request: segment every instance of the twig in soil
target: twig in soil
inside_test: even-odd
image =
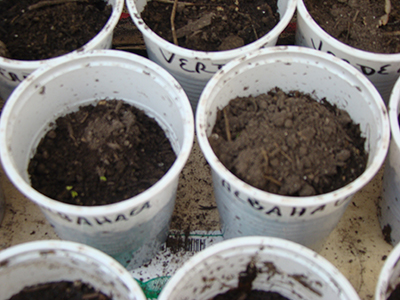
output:
[[[9,57],[9,52],[5,44],[1,41],[0,42],[0,56],[5,57]]]
[[[190,34],[194,32],[198,31],[207,26],[211,24],[213,18],[215,17],[215,13],[211,12],[204,15],[200,18],[195,21],[191,22],[184,26],[176,30],[176,34],[177,38],[181,38]]]
[[[240,15],[241,15],[249,20],[252,26],[253,32],[255,36],[256,41],[258,38],[257,32],[256,31],[251,17],[250,16],[250,15],[239,12],[236,12]],[[272,10],[271,11],[272,13]]]
[[[178,41],[175,28],[175,19],[176,11],[178,0],[174,0],[174,2],[172,10],[170,19],[171,25],[171,30],[174,44],[178,45]]]
[[[74,134],[72,126],[72,124],[68,122],[67,124],[67,128],[69,135],[69,136],[73,141],[76,147],[78,147],[79,146],[75,137]]]
[[[89,293],[82,295],[82,300],[99,299],[106,299],[106,297],[100,293],[98,292],[94,292],[96,293]]]
[[[400,35],[400,31],[395,31],[391,32],[385,32],[383,33],[384,35],[393,36],[391,35],[396,36]]]
[[[293,161],[291,157],[283,151],[279,145],[275,142],[274,144],[276,148],[273,152],[277,152],[276,151],[281,153],[284,157],[292,163],[293,163]]]
[[[258,35],[255,28],[253,23],[252,22],[252,27],[254,35],[255,35],[255,39],[258,40]]]
[[[351,26],[351,24],[349,21],[348,24],[346,36],[345,41],[347,42],[349,38]]]
[[[44,7],[50,6],[57,5],[74,2],[88,2],[88,0],[45,0],[29,6],[28,9],[29,11],[37,9]]]
[[[281,182],[272,177],[268,175],[264,175],[264,178],[273,183],[279,186],[283,185],[281,183]],[[269,165],[269,159],[268,154],[266,150],[262,149],[261,152],[263,157],[266,162],[267,166]],[[278,148],[280,149],[279,146]]]
[[[267,166],[269,165],[269,158],[267,153],[266,150],[262,149],[261,152],[263,157],[266,162]]]
[[[354,16],[352,21],[355,22],[360,12],[358,9],[355,14],[355,16]]]
[[[333,29],[337,29],[336,28],[339,24],[341,20],[342,19],[338,19],[338,20],[335,24],[333,28]]]
[[[281,148],[280,150],[281,154],[286,158],[292,163],[293,163],[293,161],[289,155],[285,153]]]
[[[264,175],[264,178],[273,183],[277,185],[278,186],[282,186],[281,182],[280,182],[274,178],[270,176],[266,175]]]
[[[232,142],[230,129],[228,117],[226,111],[226,106],[223,110],[224,118],[225,122],[225,126],[226,134],[228,142]]]
[[[14,24],[14,22],[22,15],[20,14],[16,15],[10,22],[10,24]]]
[[[220,4],[206,3],[201,3],[183,2],[179,2],[180,5],[185,6],[217,6]],[[152,0],[154,1],[167,4],[174,4],[174,0]]]

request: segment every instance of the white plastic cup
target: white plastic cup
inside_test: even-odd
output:
[[[81,281],[100,291],[104,294],[116,300],[147,300],[139,285],[125,268],[116,261],[104,253],[98,250],[88,246],[68,241],[50,240],[23,243],[0,251],[0,300],[5,300],[18,293],[25,287],[46,283],[64,281]]]
[[[377,281],[375,292],[375,300],[386,300],[395,289],[400,283],[400,263],[399,265],[400,257],[400,244],[397,244],[394,248],[390,253],[382,267]]]
[[[280,14],[280,20],[276,26],[267,34],[250,44],[232,50],[211,52],[193,50],[181,47],[167,41],[159,36],[148,27],[140,15],[149,0],[126,0],[126,6],[134,23],[143,35],[144,40],[149,58],[164,68],[175,77],[184,89],[191,103],[193,109],[195,112],[201,92],[208,81],[221,67],[234,58],[250,51],[265,47],[275,46],[279,36],[290,22],[294,14],[296,7],[296,0],[278,0],[278,11]]]
[[[3,219],[5,212],[5,200],[3,190],[0,186],[0,226]]]
[[[167,238],[170,220],[174,207],[179,176],[190,154],[194,137],[194,125],[193,114],[187,97],[177,81],[161,67],[141,56],[117,50],[94,50],[87,53],[78,53],[61,59],[55,64],[39,69],[22,82],[12,94],[4,107],[0,124],[0,156],[5,172],[19,191],[39,206],[60,238],[90,245],[105,252],[130,268],[138,267],[153,257]],[[50,128],[50,123],[60,116],[78,110],[79,106],[88,105],[102,99],[115,99],[123,100],[142,110],[149,116],[154,118],[166,134],[177,157],[174,163],[165,175],[149,189],[129,199],[113,204],[98,206],[75,206],[51,199],[35,190],[30,184],[27,167],[40,140]]]
[[[304,4],[303,0],[298,0],[297,5],[297,18],[296,41],[296,45],[312,48],[325,52],[342,59],[352,65],[364,74],[377,88],[386,104],[388,103],[391,91],[393,86],[400,74],[400,53],[394,54],[386,54],[369,52],[352,47],[338,40],[327,33],[316,23],[308,12]]]
[[[57,60],[61,57],[70,54],[69,53],[61,56],[42,60],[34,60],[30,61],[26,60],[19,60],[2,57],[0,55],[0,98],[6,100],[18,84],[28,76],[32,72],[42,66]],[[82,47],[70,53],[72,53],[97,49],[106,49],[111,48],[112,44],[113,32],[120,18],[124,5],[124,0],[106,0],[112,7],[112,12],[109,19],[100,32]]]
[[[211,167],[215,197],[220,215],[223,235],[225,239],[241,236],[256,235],[273,236],[287,239],[309,247],[316,251],[320,250],[330,233],[338,223],[353,195],[368,183],[382,166],[389,146],[390,132],[386,107],[379,94],[372,84],[358,71],[343,61],[323,52],[303,47],[289,46],[261,49],[234,60],[228,64],[209,81],[201,96],[196,115],[196,130],[200,148]],[[360,125],[362,136],[366,138],[365,148],[369,156],[366,169],[358,178],[346,186],[332,192],[320,195],[305,197],[283,196],[266,192],[253,187],[234,176],[219,160],[211,148],[208,139],[212,132],[216,119],[217,110],[223,108],[234,98],[265,93],[278,86],[285,92],[296,90],[310,94],[319,100],[325,97],[331,103],[348,112],[355,123]]]
[[[380,224],[386,239],[393,245],[400,243],[400,161],[400,132],[398,118],[400,111],[400,79],[398,79],[392,91],[389,103],[389,118],[391,130],[391,138],[389,150],[385,165],[382,186],[382,196],[378,206],[380,208],[378,214]]]
[[[306,299],[311,300],[359,300],[359,297],[349,282],[334,266],[321,256],[309,249],[293,242],[277,238],[252,236],[232,239],[218,243],[196,254],[186,262],[170,279],[161,292],[157,300],[207,300],[238,286],[239,273],[244,272],[249,263],[254,263],[259,272],[251,288],[260,290],[276,292],[289,299],[294,300]]]

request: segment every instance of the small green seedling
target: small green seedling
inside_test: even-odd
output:
[[[73,186],[66,186],[66,189],[71,192],[72,199],[73,198],[74,198],[78,196],[78,193],[76,191],[72,190],[73,188]]]

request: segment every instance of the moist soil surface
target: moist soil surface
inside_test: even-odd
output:
[[[101,31],[111,15],[112,7],[102,0],[59,0],[49,1],[27,0],[2,0],[0,14],[0,56],[20,60],[41,60],[59,56],[73,51],[83,46]]]
[[[277,292],[273,292],[254,289],[252,287],[253,282],[256,278],[258,273],[257,267],[255,266],[254,262],[250,262],[247,266],[246,270],[240,273],[237,288],[233,288],[224,293],[219,294],[209,300],[289,300],[288,298],[284,297]]]
[[[306,7],[313,19],[329,34],[344,43],[356,48],[377,53],[400,53],[400,1],[396,0],[323,0],[303,0]]]
[[[209,139],[212,148],[226,168],[242,180],[255,187],[272,193],[290,196],[309,196],[327,193],[340,188],[357,178],[365,169],[368,156],[364,150],[365,139],[360,136],[359,125],[354,124],[348,113],[332,105],[324,98],[319,103],[309,95],[294,91],[286,94],[277,87],[267,93],[254,97],[239,97],[232,100],[223,110],[219,110],[213,132]]]
[[[50,198],[71,204],[85,206],[103,205],[117,202],[134,196],[146,190],[158,181],[168,170],[175,160],[176,156],[167,137],[162,129],[155,120],[149,117],[142,111],[121,100],[102,100],[96,105],[81,106],[77,112],[70,113],[57,119],[54,128],[46,133],[37,147],[35,155],[31,158],[28,168],[32,187]]]
[[[61,300],[80,300],[84,299],[99,300],[110,300],[113,299],[100,292],[95,290],[93,287],[87,284],[80,281],[71,282],[69,281],[61,281],[59,282],[53,282],[35,285],[23,288],[23,290],[9,298],[9,300],[34,300],[38,299],[43,300],[52,300],[56,299]]]
[[[279,21],[280,17],[277,11],[277,0],[198,0],[178,1],[175,11],[174,8],[174,1],[155,0],[148,2],[141,14],[142,19],[153,31],[163,38],[182,47],[195,50],[208,51],[222,51],[237,48],[251,43],[269,32]]]
[[[247,293],[245,293],[239,289],[235,289],[229,291],[224,294],[220,294],[213,298],[212,300],[289,300],[288,298],[284,297],[280,294],[275,292],[270,292],[258,290],[253,290]]]

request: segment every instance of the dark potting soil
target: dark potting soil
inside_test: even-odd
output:
[[[231,290],[223,294],[218,295],[211,300],[289,300],[288,298],[284,297],[280,294],[275,292],[271,292],[259,290],[253,290],[247,293],[243,293],[243,291],[237,290]]]
[[[286,94],[277,87],[266,94],[262,94],[256,97],[239,97],[234,99],[222,110],[218,111],[216,123],[209,141],[214,151],[224,165],[228,169],[239,178],[257,188],[276,194],[295,196],[308,196],[330,192],[340,188],[357,178],[365,170],[368,155],[364,150],[365,138],[361,137],[359,125],[354,124],[348,113],[330,104],[325,98],[319,102],[313,99],[310,95],[295,91]]]
[[[388,300],[399,300],[400,298],[400,285],[397,285],[393,292],[391,293],[389,298],[386,299]]]
[[[38,145],[35,154],[30,161],[28,168],[32,187],[48,197],[70,204],[86,206],[103,205],[117,202],[134,196],[144,191],[153,185],[169,170],[176,158],[175,154],[167,137],[162,129],[155,120],[149,117],[142,111],[121,100],[102,100],[96,105],[81,106],[78,111],[58,118],[55,122],[55,128],[47,132]]]
[[[182,47],[195,50],[208,51],[219,51],[237,48],[251,43],[269,32],[280,21],[280,16],[277,10],[277,0],[198,0],[178,1],[175,11],[174,8],[174,1],[162,0],[154,0],[148,2],[141,14],[142,19],[154,32],[163,38]],[[171,23],[171,16],[173,20]]]
[[[46,59],[62,55],[73,51],[81,47],[91,40],[104,26],[107,22],[112,12],[112,7],[103,0],[55,0],[51,1],[41,0],[2,0],[0,12],[0,55],[9,58],[21,60],[39,60]]]
[[[323,0],[304,0],[304,3],[313,19],[329,34],[344,43],[356,48],[377,53],[400,53],[400,1],[396,0]]]
[[[253,282],[256,278],[258,273],[257,268],[254,263],[255,262],[250,262],[247,266],[246,270],[239,274],[238,286],[237,288],[233,288],[224,293],[219,294],[209,300],[289,300],[288,298],[284,297],[277,292],[273,292],[254,289],[252,287]]]
[[[35,285],[23,288],[23,290],[9,298],[9,300],[55,300],[53,299],[62,300],[80,300],[84,299],[97,300],[109,300],[113,299],[98,291],[88,284],[78,281],[73,282],[67,281],[61,281],[57,282],[53,282]]]

